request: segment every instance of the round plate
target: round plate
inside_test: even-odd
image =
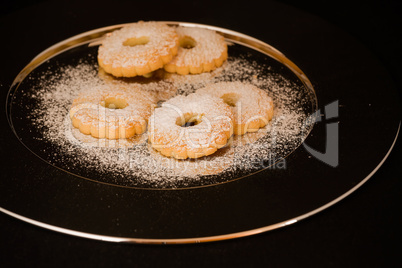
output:
[[[62,156],[62,150],[42,134],[47,133],[46,124],[41,125],[32,112],[47,103],[37,101],[36,93],[44,81],[53,81],[55,74],[69,66],[77,66],[83,63],[96,66],[96,46],[103,35],[122,26],[118,25],[100,29],[78,35],[53,46],[36,57],[16,78],[7,98],[6,109],[9,126],[8,132],[16,134],[2,141],[2,145],[10,154],[5,164],[8,168],[6,179],[2,180],[0,203],[2,211],[18,218],[46,228],[66,233],[95,239],[144,243],[181,243],[200,242],[226,239],[253,234],[288,225],[311,215],[335,203],[352,192],[365,182],[380,166],[392,148],[399,130],[399,120],[393,111],[398,108],[390,100],[390,94],[380,94],[375,90],[357,87],[350,91],[353,81],[335,92],[318,92],[316,96],[311,83],[300,69],[275,48],[251,37],[225,29],[199,24],[168,22],[173,25],[181,25],[185,27],[201,27],[214,30],[225,36],[227,41],[233,43],[229,48],[229,63],[240,59],[250,65],[257,63],[251,73],[251,77],[275,77],[276,84],[295,93],[286,107],[296,107],[304,116],[298,130],[297,140],[285,139],[278,143],[282,149],[276,160],[255,168],[210,176],[204,176],[187,184],[177,180],[167,184],[153,184],[148,180],[140,180],[133,174],[116,178],[112,169],[102,173],[95,167],[73,164],[79,160],[74,155]],[[282,92],[277,99],[283,97],[286,92]],[[382,108],[387,103],[388,111]]]

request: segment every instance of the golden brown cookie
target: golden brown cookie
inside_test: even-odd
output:
[[[81,133],[90,135],[96,138],[104,138],[111,139],[128,138],[132,137],[136,134],[141,134],[145,132],[147,125],[147,121],[154,107],[156,102],[154,97],[148,95],[141,90],[116,88],[100,88],[82,94],[75,99],[69,113],[73,126],[79,129]]]
[[[180,74],[184,75],[189,74],[196,74],[204,72],[209,72],[221,66],[228,57],[227,46],[223,36],[211,30],[193,27],[178,27],[176,30],[179,36],[180,44],[177,55],[168,63],[163,67],[167,72]]]
[[[153,71],[163,67],[166,63],[170,62],[177,53],[179,42],[178,36],[174,28],[170,27],[163,23],[159,22],[140,22],[131,24],[113,32],[103,40],[98,52],[98,63],[106,72],[118,77],[131,77],[139,75],[145,75]]]
[[[208,94],[223,99],[227,104],[231,106],[234,114],[234,133],[237,135],[242,135],[248,132],[254,132],[267,125],[270,120],[272,119],[274,106],[272,100],[264,90],[262,90],[251,84],[240,82],[219,82],[197,90],[197,93]]]
[[[212,154],[222,147],[226,145],[233,132],[233,113],[230,107],[219,98],[210,95],[194,93],[187,96],[177,96],[162,104],[162,107],[156,108],[150,118],[148,130],[149,134],[149,141],[154,149],[158,150],[163,155],[179,159],[196,158]]]

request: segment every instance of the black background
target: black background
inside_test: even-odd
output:
[[[42,229],[0,213],[0,265],[13,266],[85,266],[95,267],[126,265],[137,267],[172,266],[190,266],[200,267],[222,265],[253,265],[280,267],[350,267],[354,266],[379,267],[398,267],[401,263],[399,256],[400,250],[402,217],[401,172],[401,159],[400,140],[388,159],[375,175],[356,192],[329,209],[291,226],[270,232],[234,240],[194,245],[161,246],[122,244],[116,244],[73,237]],[[401,95],[401,34],[402,8],[399,0],[366,2],[340,0],[318,4],[313,1],[279,1],[291,6],[274,3],[263,4],[248,1],[241,4],[206,1],[199,2],[189,1],[181,3],[151,1],[147,2],[125,1],[4,1],[1,8],[2,57],[5,63],[0,74],[0,81],[3,91],[10,85],[14,76],[36,55],[48,47],[73,35],[96,28],[126,22],[117,11],[120,7],[126,18],[132,12],[132,21],[143,20],[171,20],[197,22],[228,28],[262,39],[278,48],[303,69],[302,63],[292,46],[303,46],[303,38],[295,39],[288,45],[277,46],[275,39],[267,39],[263,32],[272,27],[280,27],[306,33],[306,38],[314,38],[314,32],[298,28],[297,20],[284,16],[279,18],[276,25],[266,25],[267,17],[275,13],[275,9],[289,10],[291,14],[299,14],[294,7],[305,12],[301,19],[316,15],[351,35],[372,53],[387,70]]]

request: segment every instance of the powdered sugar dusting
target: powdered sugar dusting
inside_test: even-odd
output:
[[[52,151],[41,151],[37,153],[54,165],[78,175],[102,182],[121,186],[147,188],[178,188],[204,186],[231,180],[270,167],[282,168],[277,163],[287,166],[283,159],[299,146],[310,130],[310,126],[305,124],[308,114],[305,107],[312,100],[304,87],[286,78],[275,71],[271,71],[269,66],[250,60],[247,54],[229,58],[223,66],[210,73],[183,76],[172,74],[164,74],[162,78],[147,82],[132,80],[105,78],[98,70],[98,65],[83,60],[78,65],[61,67],[56,71],[43,73],[33,90],[21,93],[36,103],[28,116],[40,135],[33,135],[32,139],[51,145]],[[194,160],[181,160],[165,157],[150,147],[146,133],[127,139],[113,140],[97,139],[81,133],[71,125],[68,113],[74,99],[97,86],[101,87],[108,83],[117,83],[127,86],[135,86],[145,90],[155,88],[163,95],[171,97],[175,94],[187,95],[207,85],[222,81],[240,81],[250,83],[268,92],[274,103],[274,117],[268,125],[257,132],[232,137],[228,145],[212,155]]]
[[[195,28],[178,27],[176,31],[181,39],[190,37],[193,38],[196,44],[192,49],[188,49],[181,47],[179,47],[177,56],[173,58],[173,60],[169,63],[179,66],[191,66],[198,67],[211,62],[222,57],[222,56],[227,50],[227,46],[222,36],[210,30],[201,28]]]
[[[111,65],[114,67],[122,67],[127,68],[139,66],[145,66],[165,56],[170,55],[173,48],[177,47],[178,41],[178,37],[174,29],[164,24],[157,22],[138,22],[115,31],[105,39],[99,49],[99,56],[106,65]],[[133,46],[123,44],[130,38],[143,38],[147,38],[146,44]]]

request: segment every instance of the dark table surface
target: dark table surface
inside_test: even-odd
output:
[[[400,139],[389,157],[373,177],[354,193],[335,205],[311,217],[287,227],[248,237],[218,242],[188,245],[167,245],[163,246],[113,243],[91,240],[62,234],[37,227],[13,218],[5,214],[0,213],[0,267],[34,266],[66,266],[115,267],[124,265],[137,267],[172,266],[199,267],[223,265],[252,265],[280,267],[350,267],[354,266],[377,267],[396,267],[400,265],[400,248],[402,218],[401,145]],[[20,70],[36,55],[48,47],[71,36],[93,29],[110,25],[141,20],[161,20],[197,22],[232,29],[258,38],[278,48],[299,65],[303,64],[299,48],[318,33],[312,30],[320,27],[341,30],[363,48],[369,50],[375,60],[386,69],[400,96],[402,87],[401,77],[402,69],[401,65],[402,5],[397,1],[376,1],[368,3],[357,1],[340,1],[317,4],[312,1],[297,2],[293,1],[268,2],[264,5],[251,2],[225,4],[217,1],[160,2],[156,1],[33,1],[2,1],[0,25],[2,36],[1,47],[3,63],[0,79],[1,90],[6,90]],[[270,28],[280,29],[269,37],[265,31]],[[287,36],[292,36],[289,43],[284,42]],[[321,25],[312,27],[312,23]]]

